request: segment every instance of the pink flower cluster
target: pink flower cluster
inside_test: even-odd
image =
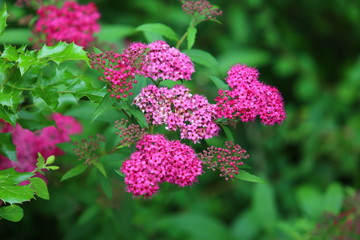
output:
[[[255,68],[246,67],[248,66],[239,64],[234,66],[229,70],[227,79],[226,80],[231,89],[229,90],[220,90],[219,95],[215,100],[217,103],[217,114],[219,118],[226,118],[234,120],[240,118],[242,122],[253,121],[258,115],[264,124],[271,125],[282,122],[286,116],[283,99],[279,91],[274,87],[264,84],[258,80],[259,74]]]
[[[154,85],[150,85],[144,88],[134,100],[134,104],[138,106],[143,111],[148,122],[155,125],[159,125],[166,124],[169,131],[176,131],[179,127],[180,131],[180,137],[183,139],[190,139],[196,143],[201,139],[208,139],[218,134],[219,128],[215,121],[216,112],[215,109],[215,105],[208,103],[207,99],[203,96],[195,94],[195,95],[190,94],[190,90],[181,85],[177,85],[170,89],[166,88],[167,87],[158,88]]]
[[[125,174],[126,191],[136,196],[150,197],[158,191],[160,187],[159,184],[166,182],[176,184],[181,187],[189,186],[197,181],[197,176],[202,175],[202,162],[197,158],[193,149],[188,146],[183,144],[178,141],[169,141],[162,135],[145,135],[136,145],[137,151],[132,154],[128,160],[124,161],[120,170]]]
[[[69,135],[81,133],[82,129],[81,125],[72,117],[68,116],[64,116],[58,113],[53,113],[52,118],[55,122],[56,126],[50,126],[34,132],[23,128],[18,124],[14,127],[0,119],[0,133],[6,133],[8,132],[12,134],[12,140],[16,148],[17,162],[9,160],[5,157],[0,155],[0,169],[6,169],[14,166],[18,172],[30,172],[36,169],[36,162],[39,152],[45,159],[52,155],[58,156],[63,154],[63,151],[56,146],[56,144],[70,141]]]
[[[180,0],[182,3],[182,8],[185,13],[189,15],[193,15],[196,13],[200,15],[205,17],[205,20],[216,20],[216,17],[222,15],[222,11],[216,8],[212,5],[206,0]]]
[[[239,168],[244,164],[242,160],[250,156],[246,154],[246,150],[242,149],[239,145],[229,141],[225,143],[226,148],[221,148],[213,146],[208,148],[198,155],[199,159],[201,159],[207,167],[208,169],[212,169],[213,171],[218,170],[220,171],[220,176],[228,180],[228,177],[232,178],[239,173]]]
[[[79,5],[77,2],[69,1],[64,3],[62,9],[52,5],[47,6],[43,6],[37,10],[39,18],[35,25],[34,32],[35,36],[39,36],[39,43],[45,43],[48,45],[52,45],[60,41],[69,43],[73,42],[79,46],[86,47],[96,38],[92,35],[100,30],[100,25],[96,22],[100,17],[100,15],[95,4],[93,2],[86,5]]]

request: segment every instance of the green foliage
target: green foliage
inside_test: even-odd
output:
[[[0,36],[2,35],[7,25],[6,22],[7,17],[8,19],[9,13],[8,15],[6,5],[5,3],[2,7],[1,5],[0,14]]]
[[[139,31],[154,33],[159,34],[167,38],[172,40],[177,41],[178,39],[177,35],[174,30],[173,30],[169,27],[163,24],[159,23],[149,23],[147,24],[143,24],[137,27],[136,30]]]

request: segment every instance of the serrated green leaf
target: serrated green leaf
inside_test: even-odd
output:
[[[18,55],[16,47],[9,45],[7,46],[5,46],[4,50],[1,56],[1,57],[11,61],[16,61],[18,59],[19,55]]]
[[[187,31],[187,40],[188,46],[186,47],[190,50],[193,46],[195,42],[197,30],[195,27],[189,27]]]
[[[39,62],[37,58],[36,57],[36,52],[34,51],[28,51],[23,54],[20,54],[20,55],[17,61],[18,62],[18,66],[20,70],[21,75],[25,75],[23,74],[32,66],[34,66],[38,64]]]
[[[4,186],[0,185],[0,200],[4,201],[4,202],[12,204],[17,203],[22,203],[22,202],[31,200],[34,196],[34,192],[30,185],[16,186],[7,186],[9,185]]]
[[[59,97],[56,87],[47,87],[43,88],[35,88],[32,92],[35,98],[39,98],[43,100],[50,108],[50,109],[55,110],[57,107],[59,103],[58,101]]]
[[[114,97],[110,97],[110,94],[107,94],[103,99],[96,109],[91,118],[91,122],[93,122],[101,115],[107,111],[112,108],[113,105],[116,101]]]
[[[209,77],[214,84],[215,84],[218,89],[227,90],[229,90],[229,87],[224,81],[219,78],[215,76],[209,76]]]
[[[45,160],[41,153],[39,151],[36,165],[38,169],[44,169],[46,167],[45,162]]]
[[[16,124],[17,118],[18,120],[17,114],[13,113],[5,108],[0,108],[0,119],[2,119],[9,123],[13,126],[17,125]]]
[[[34,175],[33,173],[29,172],[18,172],[13,168],[8,168],[10,169],[0,170],[0,186],[4,186],[8,185],[11,186],[16,185],[22,182],[27,180]]]
[[[235,142],[232,131],[226,126],[223,125],[221,126],[226,136],[229,141]]]
[[[177,35],[174,30],[173,30],[169,27],[163,24],[159,23],[150,23],[148,24],[144,24],[137,27],[136,30],[139,31],[150,32],[160,34],[169,39],[173,40],[178,41],[178,39]]]
[[[89,66],[89,59],[88,59],[86,51],[83,50],[83,48],[73,43],[68,44],[63,42],[60,42],[53,46],[48,46],[44,45],[39,51],[37,57],[38,59],[42,59],[47,58],[59,64],[65,61],[72,60],[82,60],[86,62]]]
[[[38,196],[43,199],[47,200],[51,199],[50,198],[47,186],[44,180],[40,178],[36,177],[34,177],[30,179],[31,186],[35,191],[37,196]]]
[[[16,148],[14,144],[13,145],[12,137],[11,133],[0,133],[0,154],[6,157],[12,161],[17,161],[16,152]]]
[[[7,220],[10,221],[14,222],[18,222],[22,219],[24,215],[23,210],[22,208],[16,205],[13,205],[9,206],[5,206],[0,208],[0,219],[2,218]]]
[[[93,163],[94,165],[99,171],[103,176],[107,178],[107,174],[105,169],[102,163],[98,162],[95,162]]]
[[[250,172],[247,172],[243,170],[239,170],[239,173],[235,175],[234,175],[237,179],[249,182],[260,183],[264,183],[264,180],[259,177],[249,173]]]
[[[5,3],[0,10],[0,36],[2,35],[7,25],[6,23],[7,17],[10,15],[7,12],[7,8]]]
[[[208,68],[218,70],[218,63],[216,59],[209,53],[205,51],[197,49],[192,49],[190,50],[185,50],[184,53],[188,55],[191,59],[194,62],[201,65],[208,67]]]
[[[61,182],[74,177],[79,175],[85,171],[88,167],[89,166],[84,164],[80,164],[75,167],[71,169],[63,175],[60,181],[61,181]]]
[[[0,105],[6,106],[10,108],[13,112],[16,112],[17,110],[18,105],[20,104],[23,98],[22,95],[22,91],[21,91],[14,89],[8,88],[4,88],[0,90]]]

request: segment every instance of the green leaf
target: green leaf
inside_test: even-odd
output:
[[[265,181],[259,177],[251,174],[250,173],[243,170],[239,170],[239,173],[235,175],[234,175],[237,179],[249,182],[260,183],[264,183]]]
[[[61,182],[74,177],[81,174],[82,173],[88,168],[88,165],[82,164],[80,164],[75,167],[71,169],[63,175],[60,181],[61,181]]]
[[[16,125],[16,122],[18,118],[16,114],[4,108],[0,108],[0,119],[2,119],[14,126]]]
[[[59,95],[56,87],[47,87],[43,88],[39,87],[40,88],[35,88],[32,92],[35,98],[39,98],[43,100],[49,107],[50,109],[55,110],[56,110],[57,107],[59,103],[59,101],[58,103]]]
[[[57,170],[61,167],[57,166],[47,166],[46,169],[53,170]]]
[[[4,201],[4,202],[12,204],[17,203],[22,203],[22,202],[31,200],[34,196],[34,192],[30,185],[16,186],[10,186],[8,185],[4,186],[0,185],[0,200]]]
[[[2,35],[7,25],[6,23],[7,17],[10,15],[7,12],[6,4],[4,4],[2,8],[0,10],[0,36]]]
[[[50,165],[54,163],[55,159],[55,157],[56,156],[53,155],[49,156],[46,160],[46,165]]]
[[[5,46],[4,50],[1,56],[1,57],[11,61],[15,61],[17,60],[19,56],[17,52],[17,50],[14,46],[8,45],[10,46]]]
[[[326,192],[325,197],[324,210],[325,210],[332,213],[336,215],[339,214],[340,211],[343,204],[344,196],[342,186],[336,183],[332,183],[328,188]]]
[[[151,23],[149,24],[145,24],[141,25],[136,28],[137,31],[150,32],[160,34],[169,39],[176,41],[178,41],[178,38],[175,32],[169,27],[163,24],[159,23]]]
[[[36,165],[37,167],[37,169],[43,169],[47,166],[45,164],[45,160],[44,158],[40,152],[38,152],[38,156]]]
[[[216,59],[209,53],[205,51],[197,49],[192,49],[190,50],[185,50],[184,53],[188,55],[191,59],[194,62],[201,65],[208,67],[208,68],[218,70],[218,63]]]
[[[18,105],[20,104],[23,99],[22,95],[22,91],[17,90],[10,88],[4,88],[0,90],[0,105],[6,106],[10,108],[13,112],[16,112],[17,110]]]
[[[11,133],[0,133],[0,143],[1,141],[0,148],[0,154],[6,157],[12,161],[17,161],[16,153],[16,149],[14,144],[13,143]]]
[[[143,113],[138,109],[136,109],[132,107],[129,108],[129,109],[131,113],[138,123],[142,128],[147,128],[149,127],[145,117]]]
[[[102,24],[101,27],[101,31],[97,34],[95,34],[100,41],[113,42],[119,41],[125,37],[132,35],[135,31],[134,27],[125,25],[118,25],[120,24],[112,25],[106,25]]]
[[[197,30],[195,27],[189,27],[187,31],[188,35],[187,36],[187,40],[188,46],[186,47],[190,50],[193,46],[195,42]]]
[[[235,142],[232,132],[227,126],[221,125],[222,128],[226,136],[229,141]]]
[[[112,108],[113,105],[116,101],[114,97],[110,97],[110,94],[107,94],[102,100],[101,102],[96,109],[91,118],[91,122],[93,122],[101,115]]]
[[[324,207],[323,202],[323,197],[321,193],[314,187],[310,185],[306,185],[299,187],[296,191],[297,198],[304,213],[308,215],[309,217],[316,218],[320,216],[322,212]]]
[[[86,62],[89,66],[89,59],[88,59],[86,51],[83,50],[83,48],[73,43],[68,44],[63,42],[60,42],[53,46],[48,46],[44,45],[39,51],[37,57],[39,59],[49,58],[49,60],[51,60],[59,64],[65,61],[72,60],[82,60]]]
[[[258,223],[263,227],[268,230],[274,229],[273,228],[276,222],[277,216],[277,210],[275,202],[273,190],[271,186],[271,185],[265,183],[263,184],[259,184],[255,185],[255,188],[253,198],[253,208],[254,214]]]
[[[0,34],[0,41],[1,43],[18,44],[18,45],[23,44],[27,44],[29,43],[29,39],[32,35],[31,30],[26,28],[13,28],[15,29],[9,28],[11,29],[7,28],[3,35]]]
[[[102,163],[98,162],[95,162],[93,163],[94,165],[99,171],[103,176],[107,178],[107,174],[105,169]]]
[[[40,178],[36,177],[34,177],[30,179],[31,186],[32,186],[36,193],[36,195],[43,199],[48,200],[50,199],[48,189],[46,184],[44,180]]]
[[[38,60],[36,57],[36,52],[34,51],[28,51],[19,55],[18,61],[17,59],[19,70],[20,68],[21,75],[25,75],[24,74],[31,66],[36,65],[40,62]]]
[[[125,174],[120,171],[114,169],[114,172],[118,175],[123,178],[125,177]]]
[[[103,176],[99,176],[100,184],[104,192],[109,199],[112,199],[113,197],[113,195],[112,190],[113,190],[112,186],[112,182],[110,180]]]
[[[10,205],[12,206],[8,206],[2,207],[0,209],[0,220],[1,218],[14,222],[18,222],[22,219],[24,215],[23,210],[22,208],[16,205]]]
[[[156,41],[165,41],[164,37],[160,34],[155,33],[146,31],[144,33],[143,31],[146,41],[149,43]]]
[[[229,86],[222,80],[219,78],[215,76],[209,76],[210,80],[215,84],[218,89],[229,90]]]
[[[22,182],[27,180],[34,175],[33,173],[29,172],[18,172],[13,168],[8,168],[10,169],[0,170],[0,186],[4,186],[8,185],[10,186],[17,185]]]

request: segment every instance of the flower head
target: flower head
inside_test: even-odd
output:
[[[95,4],[91,3],[85,5],[81,5],[75,2],[69,1],[64,3],[62,9],[52,5],[47,6],[43,6],[37,10],[39,18],[35,25],[35,27],[33,31],[35,35],[39,37],[39,43],[45,43],[48,45],[52,45],[60,41],[69,43],[73,42],[79,46],[86,47],[95,39],[93,35],[94,33],[99,31],[100,25],[96,22],[100,17],[100,15]]]
[[[204,20],[216,20],[217,17],[222,15],[222,11],[212,5],[206,0],[180,0],[182,3],[182,8],[185,13],[189,15],[194,15],[196,14],[201,16],[205,18]]]
[[[216,114],[215,105],[209,103],[205,97],[200,95],[192,95],[189,89],[181,85],[177,85],[170,89],[165,87],[159,88],[153,85],[150,85],[145,88],[143,88],[139,95],[134,99],[134,104],[138,106],[143,111],[148,122],[155,125],[159,125],[166,124],[168,130],[173,131],[180,129],[180,137],[183,139],[190,139],[196,143],[201,139],[208,139],[218,134],[219,128],[215,121]]]
[[[283,100],[282,96],[276,88],[265,84],[258,80],[259,73],[256,69],[248,67],[245,65],[235,65],[229,70],[227,79],[226,80],[231,89],[229,90],[219,90],[219,95],[215,100],[217,103],[217,114],[219,118],[226,118],[232,120],[239,119],[244,122],[255,120],[257,116],[260,116],[261,121],[265,124],[272,125],[276,123],[281,123],[286,117]]]
[[[160,188],[159,183],[168,182],[183,187],[192,185],[193,183],[197,181],[197,176],[201,175],[202,171],[202,162],[197,158],[193,149],[179,141],[169,141],[162,135],[145,135],[136,145],[137,151],[132,154],[129,159],[125,161],[120,169],[125,175],[126,190],[136,196],[152,197]]]

